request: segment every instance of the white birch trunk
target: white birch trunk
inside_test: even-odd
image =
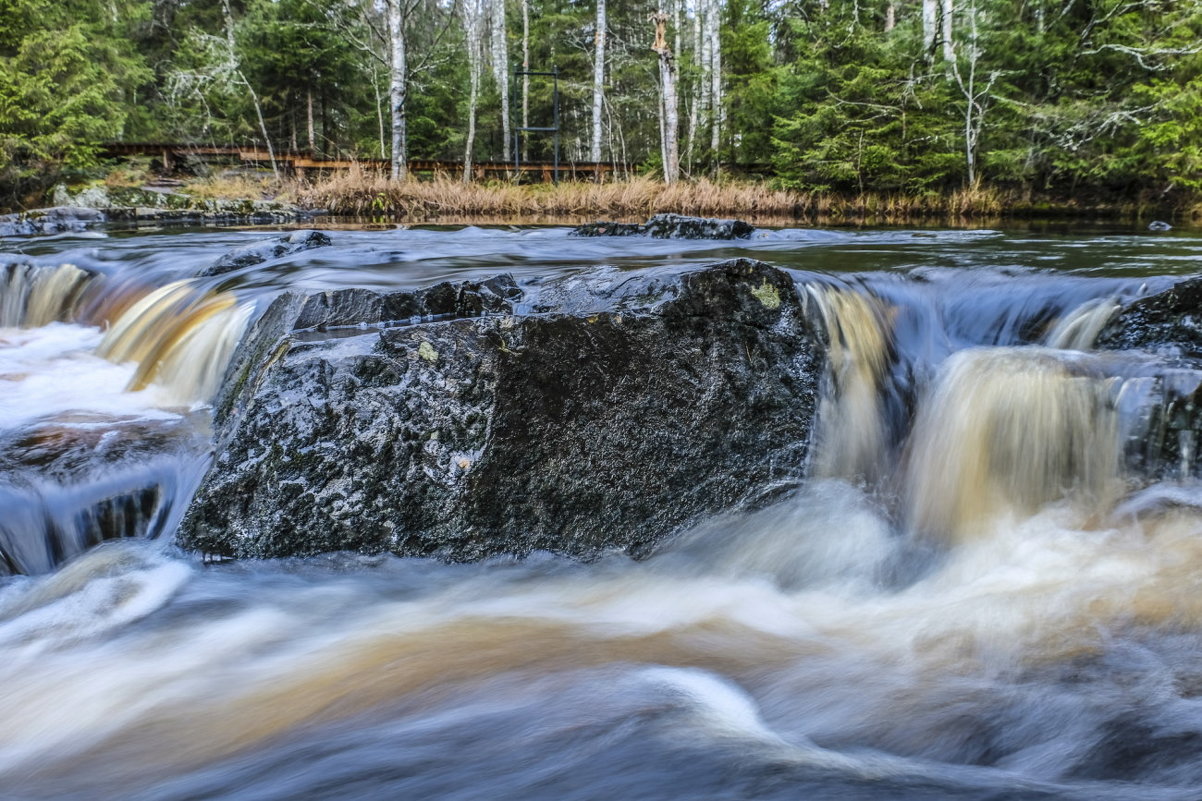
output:
[[[506,13],[505,0],[491,0],[491,45],[492,67],[500,94],[503,136],[503,159],[508,162],[511,157],[510,83],[508,79],[508,53],[506,27]]]
[[[602,161],[602,110],[604,90],[604,77],[606,38],[607,31],[606,0],[596,0],[596,22],[592,106],[592,128],[590,144],[590,160],[594,162]]]
[[[393,180],[406,180],[408,175],[406,102],[407,96],[407,57],[404,25],[405,17],[404,0],[387,0],[386,4],[390,55],[390,105],[391,135],[391,176]]]
[[[386,158],[388,153],[385,136],[385,126],[383,108],[383,100],[375,64],[373,61],[372,70],[372,84],[375,97],[375,101],[378,126],[379,153],[381,159]]]
[[[709,122],[712,117],[712,40],[709,34],[710,16],[710,0],[700,0],[698,10],[700,21],[700,43],[699,54],[701,71],[700,82],[700,110],[704,116],[699,125]]]
[[[461,9],[463,20],[469,63],[469,100],[468,129],[464,151],[462,181],[467,184],[472,178],[473,155],[476,132],[476,122],[482,73],[483,15],[482,0],[464,0]]]
[[[699,123],[700,112],[703,107],[703,87],[709,84],[703,79],[695,79],[692,87],[693,91],[690,107],[685,153],[685,159],[691,174],[693,163],[695,138]],[[693,65],[699,68],[702,51],[701,18],[700,9],[695,8],[692,21],[692,28],[693,48],[692,53]]]
[[[717,155],[720,145],[720,134],[724,121],[724,108],[722,90],[720,31],[720,0],[710,0],[710,29],[709,33],[710,41],[711,65],[710,72],[712,105],[711,126],[711,149],[714,155],[716,168],[717,162]]]
[[[942,34],[942,53],[945,61],[950,62],[956,60],[953,35],[954,19],[954,0],[941,0]]]
[[[661,84],[661,121],[664,181],[669,184],[674,183],[679,177],[678,128],[679,128],[676,86],[676,68],[672,51],[666,42],[665,27],[669,16],[661,10],[652,16],[656,26],[655,43],[652,48],[658,54]]]
[[[313,97],[312,90],[308,89],[306,98],[307,102],[307,141],[310,154],[316,154],[316,144]]]
[[[529,50],[529,0],[522,0],[522,22],[523,26],[522,41],[522,59],[523,71],[530,71]],[[529,127],[529,75],[523,75],[522,84],[522,128]],[[525,143],[525,138],[522,138],[522,160],[528,160],[528,150]]]
[[[933,53],[938,31],[938,10],[940,0],[922,0],[922,11],[923,51],[924,57],[930,58]]]
[[[892,1],[887,4],[884,27],[884,31],[887,33],[894,29],[896,25],[896,17],[897,3]]]

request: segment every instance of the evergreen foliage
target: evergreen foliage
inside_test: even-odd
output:
[[[924,29],[924,0],[609,0],[603,158],[654,174],[661,161],[659,85],[651,15],[664,10],[678,73],[681,166],[686,175],[772,175],[779,186],[806,191],[932,193],[984,186],[1036,193],[1091,193],[1173,199],[1202,192],[1202,2],[1183,0],[955,0],[950,25]],[[337,158],[386,158],[390,152],[389,51],[383,1],[351,0],[6,0],[0,19],[0,180],[10,197],[97,165],[98,145],[108,141],[159,140],[222,144],[262,143],[264,130],[276,151],[299,149]],[[410,158],[461,159],[466,138],[469,70],[462,20],[451,0],[408,0],[405,21],[409,89],[405,110]],[[590,0],[529,0],[531,69],[558,68],[561,75],[563,159],[577,162],[588,157],[595,7]],[[514,79],[486,70],[480,101],[474,160],[499,159],[502,147],[499,81]],[[721,81],[716,105],[706,70],[713,51],[700,20],[711,8],[720,20]],[[522,0],[486,0],[505,4],[510,67],[521,66]],[[531,125],[550,124],[550,81],[533,79],[529,99]],[[530,160],[550,157],[549,137],[530,136],[523,150]],[[520,82],[511,88],[513,117],[520,122]]]

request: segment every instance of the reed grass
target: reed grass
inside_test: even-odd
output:
[[[602,183],[567,181],[557,184],[519,185],[503,181],[464,183],[451,176],[394,181],[376,170],[357,167],[310,180],[291,178],[276,183],[267,177],[239,176],[206,179],[192,184],[184,191],[202,198],[269,197],[337,215],[426,222],[474,220],[643,220],[652,215],[667,212],[700,216],[739,217],[752,221],[803,221],[839,224],[892,224],[923,221],[981,225],[1009,216],[1039,219],[1100,217],[1138,219],[1152,212],[1148,205],[1135,200],[1124,202],[1033,198],[1020,192],[981,186],[940,193],[865,192],[861,194],[788,190],[765,182],[699,179],[668,184],[647,176]],[[1202,204],[1178,210],[1177,219],[1202,220]]]
[[[666,212],[703,216],[737,216],[750,218],[903,219],[932,216],[995,216],[1004,211],[1005,201],[998,193],[988,189],[963,190],[945,195],[915,195],[867,193],[858,196],[785,190],[762,182],[695,180],[666,184],[647,176],[605,183],[583,182],[525,185],[498,182],[465,184],[450,177],[395,182],[380,173],[352,168],[312,182],[294,181],[284,189],[283,199],[336,214],[355,216],[394,216],[413,219],[568,217],[642,218]]]

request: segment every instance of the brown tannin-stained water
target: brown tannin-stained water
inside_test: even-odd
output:
[[[987,231],[767,231],[744,243],[567,238],[565,229],[467,230],[335,231],[334,244],[205,279],[193,276],[224,253],[267,234],[232,230],[11,240],[0,285],[0,575],[0,655],[0,797],[16,799],[898,799],[1196,799],[1202,786],[1202,490],[1191,475],[1195,443],[1182,431],[1179,461],[1152,476],[1139,458],[1156,425],[1150,376],[1182,368],[1162,354],[1092,349],[1119,304],[1165,289],[1202,265],[1202,239],[1187,236],[1049,235]],[[683,269],[735,256],[755,257],[792,272],[803,303],[829,341],[828,366],[804,480],[769,506],[715,517],[671,539],[642,562],[616,553],[586,565],[547,554],[470,564],[349,554],[279,561],[208,563],[173,548],[170,538],[211,455],[210,406],[239,337],[272,295],[286,289],[417,286],[508,271],[532,297],[549,276]]]

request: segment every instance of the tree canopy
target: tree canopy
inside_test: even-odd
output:
[[[502,108],[508,105],[511,124],[549,125],[551,84],[540,77],[523,84],[512,77],[527,52],[531,69],[559,69],[563,160],[585,161],[596,143],[602,158],[644,172],[662,171],[666,131],[674,131],[683,176],[729,173],[768,177],[781,185],[810,191],[930,193],[983,184],[1036,192],[1099,192],[1161,196],[1202,192],[1202,3],[1191,0],[612,0],[601,10],[594,0],[471,0],[417,0],[8,0],[0,20],[0,180],[11,187],[95,166],[100,143],[125,140],[264,145],[343,158],[386,158],[399,146],[409,158],[495,160],[506,151]],[[525,158],[548,158],[550,137],[530,135],[522,145]],[[605,53],[600,101],[594,104],[594,53]],[[664,82],[669,81],[675,109],[664,108]],[[653,17],[666,24],[657,51]],[[597,48],[599,19],[604,23],[604,47]],[[391,130],[400,124],[405,134],[395,145]]]

